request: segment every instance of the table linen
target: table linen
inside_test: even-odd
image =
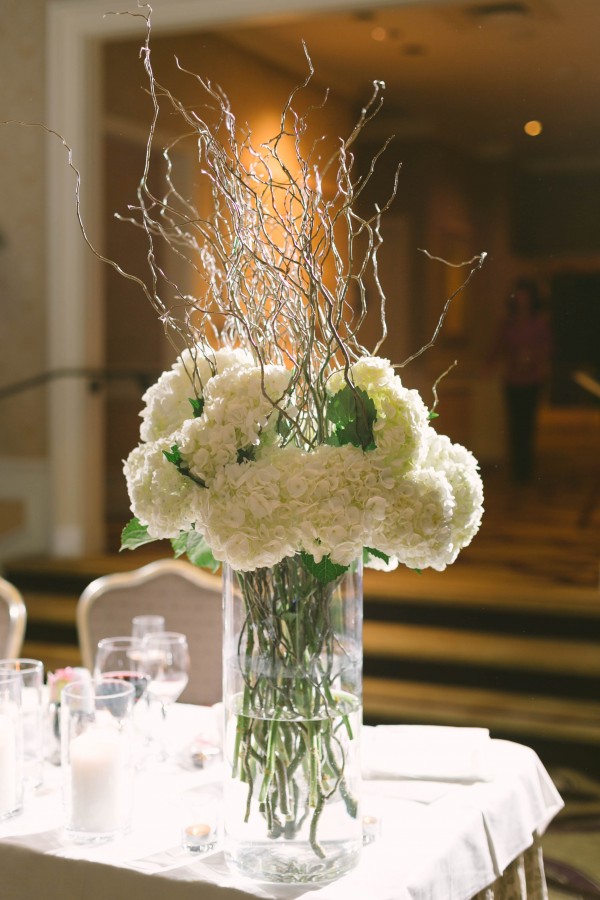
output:
[[[363,814],[379,819],[382,831],[373,843],[365,847],[360,865],[345,877],[323,887],[263,885],[245,882],[229,872],[220,846],[197,858],[181,848],[181,830],[219,808],[221,763],[202,769],[193,768],[189,749],[197,735],[213,736],[219,731],[216,715],[212,709],[177,704],[173,712],[178,756],[170,765],[137,773],[134,822],[131,834],[121,840],[97,846],[79,846],[69,843],[63,831],[59,767],[47,766],[45,785],[27,799],[23,814],[0,825],[0,895],[7,900],[27,900],[41,894],[52,900],[103,900],[110,896],[143,896],[145,900],[239,900],[250,897],[331,900],[366,897],[370,900],[468,900],[501,879],[502,874],[531,847],[563,804],[534,750],[516,743],[490,739],[488,750],[489,780],[466,783],[407,779],[368,779],[364,781]]]

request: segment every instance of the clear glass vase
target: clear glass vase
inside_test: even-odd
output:
[[[224,824],[225,853],[230,866],[244,876],[270,882],[327,882],[352,868],[358,861],[362,845],[359,745],[362,711],[362,565],[359,561],[334,581],[324,585],[307,570],[299,555],[270,567],[242,574],[224,566],[224,696],[226,720],[225,745],[226,764]]]

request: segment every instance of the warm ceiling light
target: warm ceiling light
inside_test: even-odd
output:
[[[376,26],[378,27],[373,28],[371,32],[371,36],[373,40],[381,42],[386,40],[388,36],[386,29],[380,26]]]
[[[531,120],[526,122],[523,128],[524,132],[529,136],[533,137],[538,136],[542,133],[543,127],[541,122],[537,120]]]

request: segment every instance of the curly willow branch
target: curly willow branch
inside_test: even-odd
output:
[[[250,129],[238,126],[224,91],[175,62],[180,71],[194,80],[206,103],[187,108],[155,78],[151,61],[151,6],[138,2],[138,12],[106,13],[141,17],[147,25],[141,53],[153,109],[142,174],[137,190],[137,203],[128,206],[128,217],[117,217],[145,231],[148,275],[143,281],[97,251],[87,236],[80,210],[80,174],[73,162],[71,149],[59,133],[41,126],[63,142],[76,178],[76,211],[83,237],[96,256],[139,285],[157,313],[172,344],[180,351],[182,344],[190,350],[194,361],[199,355],[211,362],[217,342],[247,347],[264,373],[266,364],[282,364],[292,371],[291,385],[298,414],[294,421],[288,417],[289,439],[309,448],[325,439],[326,382],[332,372],[342,367],[351,389],[350,366],[366,352],[357,335],[367,313],[367,276],[371,273],[379,306],[381,333],[375,352],[386,337],[385,296],[378,275],[377,254],[382,242],[379,222],[397,194],[398,170],[389,199],[366,219],[354,207],[373,176],[375,165],[390,141],[386,141],[363,176],[353,176],[354,158],[350,148],[381,107],[383,82],[374,82],[372,95],[350,133],[320,168],[315,159],[320,137],[303,153],[311,112],[324,106],[328,97],[302,114],[294,106],[313,77],[313,67],[306,47],[307,76],[286,101],[275,136],[255,147]],[[210,190],[210,209],[200,211],[176,183],[172,152],[190,141],[202,177]],[[156,193],[150,182],[157,123],[165,107],[170,119],[180,120],[184,133],[161,150],[166,166],[162,191]],[[188,294],[168,271],[173,259],[193,277],[194,291]],[[447,301],[432,339],[401,365],[405,365],[433,345],[455,293]],[[203,389],[195,363],[189,377],[196,393]],[[333,188],[327,197],[322,185],[326,174]],[[467,278],[483,263],[483,253]],[[282,398],[268,398],[277,408]],[[203,117],[202,109],[210,110],[211,116]],[[152,172],[152,185],[159,179]]]
[[[439,321],[430,340],[415,353],[402,362],[398,367],[402,368],[417,358],[434,345],[442,328],[450,306],[455,297],[463,291],[470,282],[475,273],[482,267],[487,256],[485,251],[480,254],[476,255],[469,260],[457,264],[448,262],[440,257],[433,256],[426,250],[420,248],[420,252],[423,252],[428,258],[442,262],[447,265],[457,268],[473,265],[470,271],[464,282],[446,299]]]
[[[177,68],[195,82],[205,104],[187,108],[153,75],[150,44],[151,6],[139,3],[137,15],[146,20],[146,37],[141,52],[154,111],[147,140],[144,170],[138,186],[136,204],[129,207],[127,220],[146,232],[148,275],[144,288],[166,328],[176,333],[190,349],[211,359],[216,340],[248,348],[263,371],[269,363],[281,364],[292,370],[292,382],[298,417],[289,421],[290,439],[309,447],[325,439],[325,386],[330,373],[342,367],[348,376],[351,364],[367,351],[358,341],[358,331],[367,314],[367,274],[372,273],[380,307],[381,341],[385,338],[385,297],[378,277],[377,252],[381,244],[380,219],[397,192],[397,174],[390,199],[369,218],[363,218],[353,207],[373,175],[375,163],[388,144],[382,147],[363,178],[352,176],[354,158],[349,149],[380,108],[383,83],[375,81],[372,95],[348,136],[319,168],[316,158],[321,136],[304,152],[311,112],[324,106],[328,98],[300,113],[296,105],[313,78],[313,66],[305,46],[307,76],[286,100],[275,136],[256,147],[250,129],[239,127],[223,90],[176,62]],[[199,210],[176,185],[172,151],[184,141],[192,143],[201,174],[210,188],[210,210]],[[165,190],[158,196],[150,173],[157,123],[164,111],[180,120],[186,133],[161,151],[166,163]],[[186,264],[194,280],[194,296],[181,289],[169,275],[164,254]],[[326,174],[333,189],[327,196],[322,186]]]

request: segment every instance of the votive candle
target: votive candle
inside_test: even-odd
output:
[[[129,823],[131,803],[132,778],[130,742],[114,728],[99,726],[92,726],[72,740],[70,749],[71,785],[71,815],[70,828],[77,832],[110,833],[126,828]]]

